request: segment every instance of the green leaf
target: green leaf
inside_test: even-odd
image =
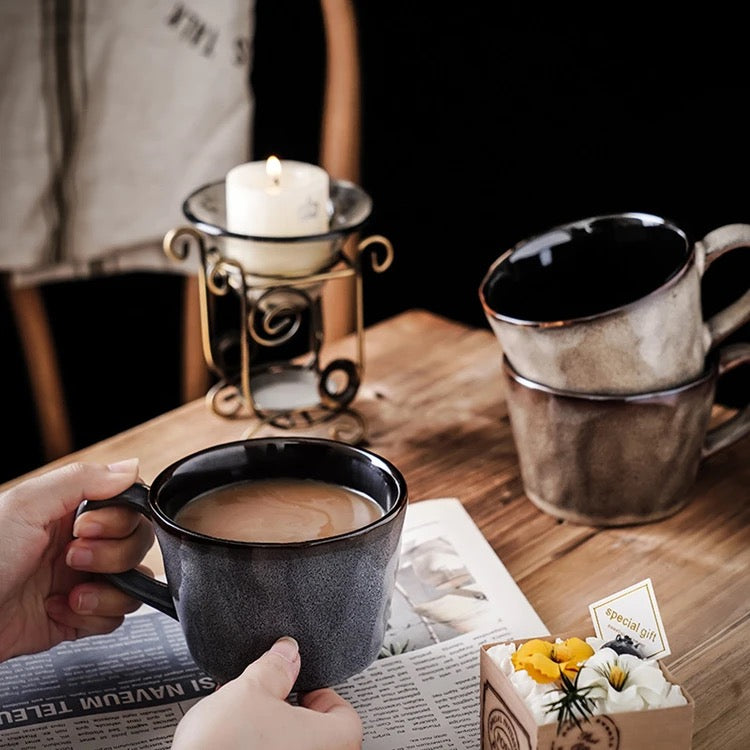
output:
[[[588,722],[593,714],[594,702],[586,696],[592,688],[592,685],[581,689],[578,685],[578,677],[580,673],[576,673],[575,680],[571,680],[562,670],[560,674],[561,682],[559,688],[564,695],[547,707],[547,713],[557,712],[557,733],[560,733],[565,723],[573,723],[582,731],[581,721]]]

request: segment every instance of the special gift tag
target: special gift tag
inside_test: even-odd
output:
[[[630,638],[639,648],[646,659],[662,659],[671,653],[651,580],[649,578],[589,605],[595,634],[606,641],[615,640],[617,636]]]

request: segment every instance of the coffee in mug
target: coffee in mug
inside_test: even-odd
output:
[[[388,460],[370,451],[338,441],[308,437],[253,438],[214,446],[180,459],[160,472],[149,487],[138,482],[114,499],[83,503],[79,512],[115,505],[132,506],[152,521],[164,561],[166,584],[136,570],[108,576],[116,587],[180,621],[190,653],[199,666],[221,684],[236,677],[283,635],[293,636],[300,643],[301,669],[293,690],[304,691],[340,683],[375,661],[383,644],[398,569],[401,534],[408,500],[406,483],[400,471]],[[345,497],[350,509],[331,514],[329,506],[323,512],[324,520],[308,512],[314,504],[295,519],[299,533],[294,541],[257,541],[232,538],[228,527],[236,518],[223,518],[227,506],[233,514],[237,493],[249,496],[248,488],[257,485],[256,497],[268,498],[268,486],[274,487],[278,498],[293,504],[309,491],[318,492],[323,486],[330,506]],[[247,515],[244,526],[261,525],[250,504],[239,515]],[[188,528],[192,502],[196,502],[199,531]],[[350,529],[337,528],[328,516],[345,515]],[[350,504],[364,505],[366,512],[353,523]],[[368,502],[379,506],[374,513]]]
[[[731,224],[716,229],[691,246],[684,231],[665,218],[643,213],[626,213],[592,217],[560,226],[523,241],[499,257],[489,268],[479,289],[480,300],[489,323],[503,351],[515,369],[524,376],[554,388],[585,393],[626,394],[660,390],[693,380],[702,373],[706,353],[750,319],[750,287],[742,296],[706,321],[702,319],[701,280],[707,267],[725,253],[740,248],[750,248],[750,224]]]
[[[174,521],[181,526],[201,534],[222,539],[251,542],[301,542],[344,534],[366,526],[384,515],[381,506],[372,498],[343,486],[306,479],[269,479],[235,483],[211,490],[196,497],[177,512]]]

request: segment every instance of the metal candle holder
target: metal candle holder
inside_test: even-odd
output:
[[[325,234],[293,237],[262,237],[231,233],[226,227],[225,182],[220,180],[197,189],[183,202],[183,213],[192,225],[171,229],[163,239],[164,252],[174,261],[183,262],[195,247],[200,254],[199,283],[202,343],[205,362],[218,380],[205,396],[208,406],[221,417],[256,419],[243,435],[250,436],[266,425],[285,430],[304,429],[333,420],[331,436],[354,443],[364,439],[368,428],[362,415],[350,407],[364,375],[363,262],[368,258],[375,273],[387,270],[393,259],[393,245],[384,237],[376,234],[360,241],[352,259],[343,251],[348,238],[362,226],[371,213],[372,200],[359,186],[347,181],[331,180],[329,213],[331,226]],[[321,300],[322,287],[330,280],[350,277],[355,279],[356,348],[355,359],[336,359],[322,365],[319,352],[325,341]],[[270,275],[245,266],[241,260],[245,251],[260,252],[303,252],[309,247],[311,257],[324,258],[322,267],[297,274]],[[271,353],[281,345],[297,343],[307,329],[307,348],[291,357],[268,361],[257,361],[260,352]],[[237,303],[239,319],[237,327],[222,331],[218,305],[222,298],[233,297]],[[303,324],[305,313],[309,318],[306,328]]]

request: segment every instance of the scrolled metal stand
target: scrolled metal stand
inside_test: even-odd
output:
[[[298,431],[329,423],[331,438],[357,444],[367,438],[366,418],[351,406],[363,379],[365,368],[364,338],[363,273],[366,261],[375,273],[382,273],[390,267],[394,254],[391,242],[381,235],[369,236],[359,242],[353,258],[348,257],[342,247],[361,222],[334,213],[332,224],[335,228],[328,236],[334,242],[331,263],[321,271],[303,276],[264,276],[249,273],[237,259],[227,257],[221,250],[223,230],[221,226],[195,217],[195,204],[187,200],[185,212],[195,226],[183,226],[170,230],[164,237],[163,250],[174,262],[183,262],[196,250],[200,256],[199,275],[202,344],[205,361],[217,380],[206,395],[206,404],[215,414],[228,419],[254,419],[242,435],[249,438],[265,426],[275,429]],[[321,290],[328,281],[353,277],[355,286],[355,355],[353,359],[337,358],[323,365],[320,357],[324,336],[321,299]],[[261,347],[271,350],[293,340],[300,332],[305,312],[309,313],[307,351],[289,361],[254,363],[253,354]],[[239,302],[239,325],[234,335],[221,332],[217,319],[216,301],[229,294],[234,294]],[[341,213],[351,210],[353,185],[337,185]],[[195,192],[192,197],[213,190],[198,208],[216,210],[217,192],[214,185]],[[230,372],[224,352],[239,343],[239,367]],[[303,242],[310,238],[293,238]]]

